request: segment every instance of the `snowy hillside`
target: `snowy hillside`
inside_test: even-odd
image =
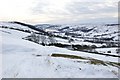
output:
[[[0,22],[0,26],[4,26],[16,28],[23,29],[31,29],[29,28],[28,27],[17,24],[10,22]]]
[[[87,39],[76,37],[62,35],[56,36],[56,33],[47,31],[46,28],[42,29],[47,33],[42,34],[37,31],[30,28],[26,26],[21,25],[12,23],[2,23],[1,21],[0,26],[6,26],[7,28],[3,27],[0,28],[0,34],[2,34],[2,36],[0,36],[0,39],[2,39],[1,46],[2,44],[2,59],[3,63],[2,68],[2,77],[7,78],[109,78],[117,78],[118,76],[118,67],[120,67],[120,63],[118,63],[118,59],[119,55],[117,53],[117,47],[116,45],[109,47],[111,46],[106,46],[106,43],[96,43],[84,41]],[[102,33],[100,34],[107,33],[113,33],[118,28],[109,27],[109,26],[102,30],[100,27],[96,27],[91,31],[87,33],[93,33],[94,30],[97,30],[99,33],[96,32],[96,34]],[[57,33],[57,35],[62,33],[64,31],[71,30],[68,28],[64,28],[61,32],[60,29],[54,29],[57,31],[61,33]],[[86,45],[92,48],[93,49],[84,48],[83,50],[83,46],[84,46]],[[31,32],[29,33],[25,31],[21,31],[24,29],[25,30],[30,30]],[[54,27],[50,28],[50,25],[47,29],[53,29],[53,28]],[[105,46],[104,48],[100,47],[104,45]],[[88,26],[88,28],[94,28],[89,26]],[[89,35],[93,37],[93,34]],[[75,41],[71,41],[72,38]],[[13,27],[12,28],[8,28],[9,27]],[[73,25],[71,28],[73,27],[74,29]],[[116,34],[113,35],[116,36]],[[13,29],[16,28],[18,29]],[[85,50],[88,49],[87,51]]]
[[[88,24],[84,25],[86,24],[82,25],[84,24],[80,25],[53,25],[47,24],[49,25],[36,25],[37,28],[44,29],[44,30],[60,34],[61,33],[65,33],[67,35],[72,36],[87,37],[91,38],[96,37],[108,37],[109,38],[114,37],[115,41],[116,40],[118,39],[117,34],[118,36],[117,32],[118,34],[118,25],[117,24],[111,25],[103,24],[99,25],[101,24],[97,25],[95,25],[89,24],[91,25]]]

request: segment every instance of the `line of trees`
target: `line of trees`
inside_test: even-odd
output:
[[[41,44],[45,46],[45,45],[52,44],[57,42],[54,37],[55,36],[48,36],[37,34],[33,32],[30,33],[32,34],[24,39],[26,39],[32,41],[36,43]]]

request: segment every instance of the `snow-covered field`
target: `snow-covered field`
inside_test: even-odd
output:
[[[96,51],[106,54],[110,54],[117,55],[120,53],[117,53],[118,47],[114,47],[116,48],[97,48]]]
[[[115,65],[108,64],[109,62],[116,63],[118,62],[118,58],[109,56],[94,54],[85,52],[77,51],[72,51],[65,48],[61,48],[53,46],[44,46],[22,39],[23,38],[31,34],[27,33],[10,29],[6,29],[0,28],[0,34],[2,34],[2,36],[0,36],[0,40],[2,40],[0,43],[0,45],[2,45],[2,54],[2,77],[7,78],[117,78],[118,76],[118,65],[113,66]],[[81,59],[76,58],[72,59],[67,57],[55,57],[51,55],[54,54],[73,55],[81,57]],[[102,51],[103,50],[97,49],[98,51]]]
[[[0,79],[2,79],[2,54],[0,54]]]

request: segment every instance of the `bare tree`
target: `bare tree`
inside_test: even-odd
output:
[[[36,32],[32,32],[31,35],[31,40],[34,42],[39,43],[40,39],[40,35],[35,33]]]
[[[42,35],[40,37],[41,44],[46,45],[46,36]]]
[[[54,43],[57,41],[55,39],[54,36],[48,36],[49,43],[53,44]]]

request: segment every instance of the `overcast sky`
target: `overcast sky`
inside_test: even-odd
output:
[[[118,11],[118,0],[84,0],[0,0],[0,21],[19,21],[31,23],[43,23],[60,24],[73,24],[90,23],[117,23]]]

